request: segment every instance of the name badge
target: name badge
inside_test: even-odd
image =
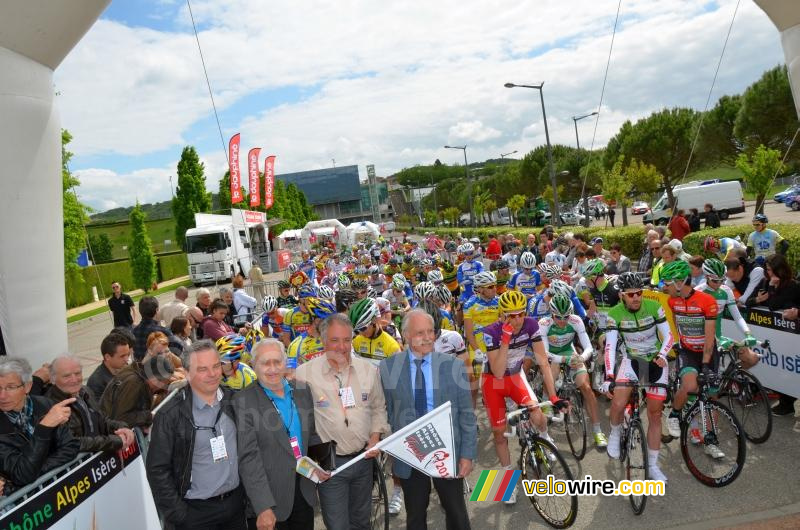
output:
[[[213,437],[210,441],[213,461],[217,462],[228,459],[228,456],[225,443],[224,436],[220,435],[221,436]]]
[[[339,389],[339,394],[342,404],[345,409],[355,407],[355,400],[354,393],[352,388],[350,386]]]
[[[296,436],[292,436],[289,440],[295,459],[298,460],[302,457],[300,448],[297,437]]]

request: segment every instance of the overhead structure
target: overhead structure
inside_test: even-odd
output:
[[[98,18],[110,0],[12,0],[3,3],[0,18],[0,144],[0,241],[0,325],[7,354],[25,357],[36,369],[41,363],[67,351],[67,333],[65,309],[61,159],[61,123],[54,102],[53,72]]]
[[[800,118],[800,2],[783,0],[755,0],[756,4],[760,6],[779,30],[790,82],[797,113]]]

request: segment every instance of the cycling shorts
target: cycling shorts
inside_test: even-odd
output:
[[[505,426],[506,422],[506,407],[505,398],[510,398],[519,405],[523,405],[529,402],[538,402],[535,394],[531,388],[523,372],[521,371],[514,374],[505,376],[501,378],[497,378],[490,374],[484,373],[482,377],[482,395],[492,429]]]
[[[624,356],[621,364],[616,376],[616,382],[639,382],[640,380],[651,383],[668,384],[668,370],[659,366],[653,361],[648,362],[643,360],[634,359]],[[646,391],[646,397],[660,401],[664,401],[667,395],[666,388],[656,387],[648,387]]]
[[[703,354],[682,349],[680,349],[678,355],[678,363],[677,370],[680,377],[692,372],[696,374],[700,373],[702,370],[702,360]],[[715,352],[712,357],[712,371],[717,374],[719,367],[719,356]]]

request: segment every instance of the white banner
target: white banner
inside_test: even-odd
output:
[[[434,478],[456,478],[456,471],[451,406],[450,400],[424,416],[420,418],[376,444],[374,448],[381,450],[404,462],[410,466]],[[365,452],[335,470],[332,475],[336,474],[365,458]]]

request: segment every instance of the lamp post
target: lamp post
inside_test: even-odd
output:
[[[433,173],[432,170],[430,175],[431,181],[431,183],[434,202],[434,212],[436,216],[435,225],[433,226],[438,227],[438,204],[436,192],[436,187],[434,183],[433,177]]]
[[[514,151],[507,153],[501,154],[501,160],[504,160],[505,156],[508,156],[514,154],[518,152],[519,151],[515,150]]]
[[[516,88],[514,87],[535,89],[539,91],[542,108],[546,138],[548,162],[551,185],[553,189],[554,207],[553,215],[555,218],[556,226],[559,227],[561,226],[559,210],[557,186],[552,156],[552,149],[549,137],[549,131],[547,123],[545,105],[543,97],[543,87],[544,81],[538,85],[519,85],[512,83],[504,83],[505,88]]]
[[[580,150],[579,137],[578,133],[577,122],[583,119],[588,117],[597,115],[599,113],[596,111],[591,113],[580,116],[573,116],[572,119],[574,123],[576,137],[576,141],[577,149]],[[587,227],[590,225],[590,219],[588,215],[588,196],[586,193],[585,189],[582,197],[584,213],[585,217],[583,225]]]
[[[474,228],[475,226],[475,222],[473,212],[472,184],[471,178],[469,174],[467,158],[466,151],[467,146],[466,144],[463,146],[449,146],[447,145],[443,148],[452,149],[459,149],[463,151],[464,157],[465,178],[467,179],[468,195],[469,206],[470,222],[470,226]]]
[[[169,175],[170,186],[171,190],[172,197],[173,199],[175,198],[175,194],[174,189],[172,182],[172,175]]]

